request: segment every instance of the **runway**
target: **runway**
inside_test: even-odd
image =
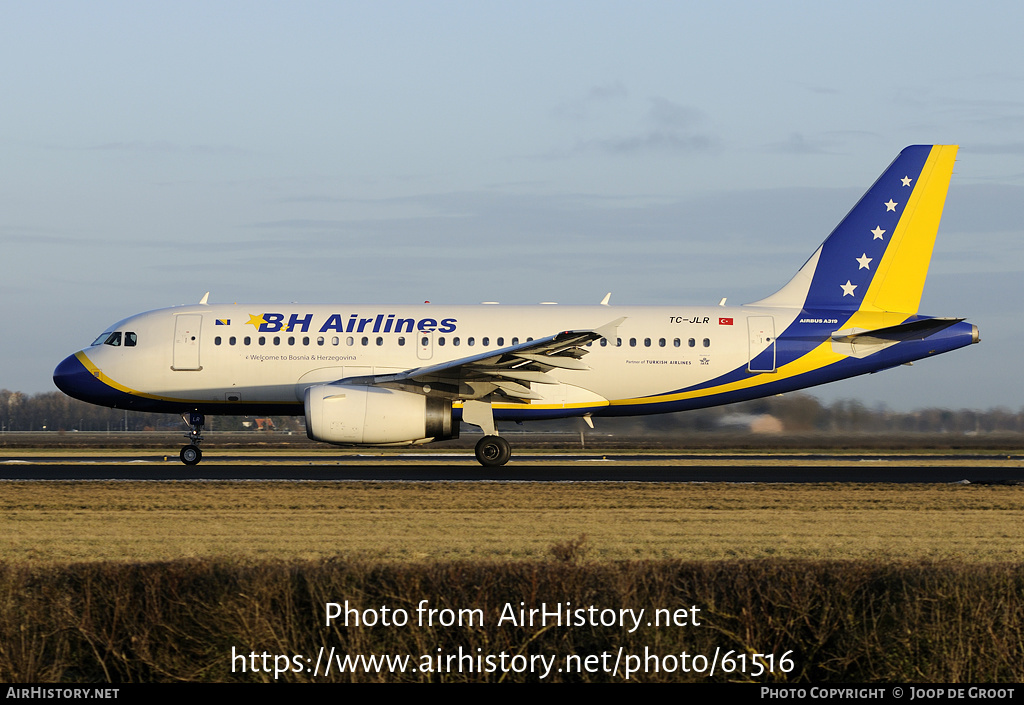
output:
[[[651,483],[933,483],[1024,484],[1024,456],[959,455],[775,455],[769,454],[747,455],[523,455],[504,467],[486,469],[476,464],[471,455],[286,456],[262,455],[208,457],[199,466],[183,466],[174,457],[158,456],[40,456],[0,457],[0,480],[99,481],[293,481],[464,482],[628,482]]]

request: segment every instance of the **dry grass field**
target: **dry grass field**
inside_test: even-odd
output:
[[[558,656],[610,653],[717,653],[791,655],[795,670],[761,675],[753,680],[801,682],[1020,682],[1024,631],[1024,486],[924,484],[730,484],[423,482],[0,482],[0,682],[275,681],[277,674],[236,672],[233,650],[312,655],[322,648],[349,654],[507,653]],[[400,630],[369,627],[323,628],[324,601],[350,600],[359,605],[486,607],[493,618],[498,604],[567,603],[615,608],[701,606],[700,629],[643,627],[632,633],[617,627],[568,629],[487,623],[467,630],[432,625]],[[287,681],[537,681],[532,673],[438,673],[370,670],[313,675],[303,671],[281,675]],[[656,682],[751,680],[742,673],[654,672],[634,673],[633,680]],[[622,681],[618,674],[554,672],[548,681]]]
[[[552,550],[583,538],[579,553],[588,561],[651,559],[715,560],[774,558],[824,560],[1017,562],[1024,558],[1024,487],[951,485],[792,485],[419,483],[123,482],[55,483],[7,482],[0,484],[0,562],[50,564],[84,561],[158,561],[188,558],[225,558],[244,561],[314,559],[336,556],[402,562],[445,560],[500,561],[550,559]]]

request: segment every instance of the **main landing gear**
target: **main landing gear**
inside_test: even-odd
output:
[[[486,467],[494,467],[501,466],[507,463],[511,456],[511,450],[509,442],[502,437],[495,435],[486,435],[477,442],[475,449],[476,458],[480,464]]]
[[[182,462],[186,465],[195,465],[201,461],[202,457],[202,452],[198,445],[203,441],[202,430],[205,420],[204,415],[195,411],[189,412],[187,424],[190,429],[189,433],[186,437],[190,440],[190,444],[182,447],[179,455]],[[182,414],[183,422],[186,414]]]
[[[480,427],[485,435],[475,446],[475,456],[479,463],[486,467],[497,467],[506,464],[511,456],[510,443],[498,435],[493,417],[491,403],[480,400],[468,400],[463,403],[462,421]]]

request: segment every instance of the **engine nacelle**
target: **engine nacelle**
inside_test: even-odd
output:
[[[406,391],[361,385],[323,384],[310,387],[305,391],[304,401],[307,436],[313,440],[336,444],[371,445],[410,443],[458,438],[459,432],[458,422],[453,420],[451,401]]]

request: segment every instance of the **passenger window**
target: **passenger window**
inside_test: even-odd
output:
[[[229,339],[229,344],[232,346],[236,345],[236,337],[232,336]]]
[[[475,338],[471,337],[467,339],[467,345],[472,346],[474,346],[475,342]]]
[[[617,338],[616,341],[616,347],[621,347],[622,345],[622,340],[621,338]]]
[[[452,343],[455,347],[460,345],[460,338],[458,337],[454,337]]]
[[[710,339],[708,338],[704,338],[703,341],[703,347],[709,347],[710,345]]]
[[[137,335],[133,332],[126,332],[125,335],[124,342],[126,347],[132,347],[136,346],[137,340]]]
[[[383,344],[383,337],[378,336],[376,339],[376,345],[378,346],[382,346]]]
[[[369,343],[369,338],[365,336],[361,338],[361,345],[366,347]]]
[[[275,336],[273,339],[273,343],[276,347],[277,346],[281,344],[281,340],[280,336]]]
[[[677,348],[681,346],[681,340],[678,338],[674,338],[673,343],[674,347],[678,347]]]
[[[318,346],[323,346],[325,343],[325,338],[322,336],[318,336],[317,341]]]
[[[398,339],[398,345],[400,346],[404,346],[405,344],[405,340],[406,340],[404,336],[400,336]]]
[[[349,335],[346,339],[346,345],[349,346],[354,346],[354,337],[350,336]]]
[[[442,336],[437,339],[438,346],[444,346],[445,344],[445,338]]]
[[[426,348],[429,344],[429,339],[426,335],[421,338],[421,346]]]
[[[498,337],[496,342],[497,346],[502,347],[504,346],[504,338],[502,337]]]
[[[644,346],[647,347],[651,347],[651,339],[649,338],[645,338],[644,341]]]
[[[288,345],[292,346],[295,345],[295,337],[293,336],[289,336],[288,339]]]
[[[631,338],[630,337],[629,342],[630,347],[636,347],[637,342],[636,338]]]
[[[605,338],[601,338],[600,341],[600,346],[602,347],[606,347],[609,341]]]
[[[258,343],[261,347],[262,346],[266,344],[266,340],[265,336],[260,336],[258,339]]]
[[[340,339],[338,336],[334,336],[333,338],[332,336],[332,343],[330,343],[334,346],[338,346],[340,343]]]
[[[695,347],[696,342],[694,338],[689,338],[688,341],[688,346],[692,348],[693,347]]]
[[[214,339],[214,343],[216,346],[220,346],[222,340],[220,336],[216,336]]]
[[[249,346],[251,343],[251,337],[249,336],[245,336],[243,340],[243,342],[245,346]]]
[[[489,341],[489,337],[483,337],[481,343],[484,347],[489,346],[490,342]]]
[[[511,343],[511,345],[518,345],[519,341],[518,337],[513,337]]]
[[[310,339],[308,336],[304,336],[303,338],[303,342],[302,344],[307,347],[310,343]]]

